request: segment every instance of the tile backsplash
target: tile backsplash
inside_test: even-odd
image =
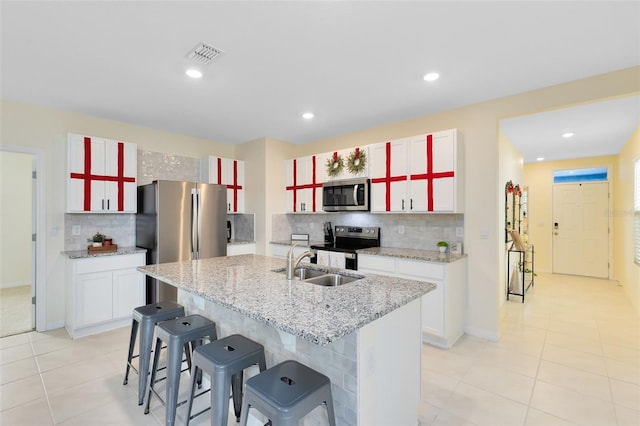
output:
[[[113,243],[122,246],[135,246],[135,214],[77,214],[65,214],[65,251],[86,249],[89,244],[86,240],[99,232],[113,239]],[[74,227],[79,230],[80,235],[74,236],[73,233]]]
[[[371,226],[380,227],[381,243],[382,247],[412,248],[430,250],[437,250],[436,243],[442,240],[449,242],[455,241],[462,242],[464,237],[456,237],[456,228],[464,228],[464,214],[381,214],[359,213],[335,213],[333,214],[275,214],[272,218],[272,240],[277,241],[289,240],[291,233],[309,234],[311,241],[320,241],[324,240],[323,222],[330,221],[334,227],[338,225],[361,226]]]

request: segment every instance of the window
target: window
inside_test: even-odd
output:
[[[553,174],[554,183],[584,182],[601,181],[607,181],[608,175],[608,169],[604,167],[602,168],[590,168],[569,170],[555,171]]]
[[[636,263],[640,263],[640,158],[635,160],[634,169],[635,182],[634,187],[634,210],[635,232],[635,251],[634,258]]]

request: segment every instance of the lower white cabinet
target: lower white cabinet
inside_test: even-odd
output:
[[[440,347],[449,348],[464,334],[467,307],[466,272],[466,258],[447,263],[416,260],[383,256],[358,254],[358,272],[386,275],[433,283],[437,285],[435,289],[422,297],[422,319],[423,341]]]
[[[246,254],[255,254],[256,250],[256,243],[246,243],[241,244],[227,244],[227,256],[232,256]]]
[[[145,304],[145,282],[144,275],[135,268],[145,265],[145,253],[134,253],[134,254],[93,257],[67,260],[66,317],[65,326],[70,335],[74,338],[81,337],[124,326],[130,323],[133,309]]]
[[[270,250],[271,256],[279,258],[286,259],[288,252],[292,245],[278,244],[270,243]],[[294,258],[306,251],[310,249],[306,244],[304,245],[300,244],[295,247],[293,252]],[[301,260],[301,263],[309,263],[310,261],[309,257],[306,257]]]

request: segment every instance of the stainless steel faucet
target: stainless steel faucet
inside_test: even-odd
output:
[[[287,255],[286,274],[286,280],[292,280],[294,276],[295,269],[304,257],[312,258],[315,254],[308,250],[307,250],[302,253],[294,260],[293,252],[294,248],[298,245],[298,243],[294,243],[289,250]]]

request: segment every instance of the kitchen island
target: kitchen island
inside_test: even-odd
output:
[[[140,271],[178,288],[178,302],[184,305],[188,313],[199,313],[215,321],[220,337],[238,332],[264,345],[268,367],[287,359],[295,359],[331,378],[337,425],[417,425],[420,394],[421,331],[420,322],[421,308],[420,297],[436,288],[433,284],[397,278],[370,275],[339,287],[325,287],[298,280],[287,281],[283,272],[285,260],[255,255],[241,255],[138,267]],[[321,407],[305,418],[304,425],[326,424],[326,410]],[[345,274],[358,274],[351,271],[340,270]]]

